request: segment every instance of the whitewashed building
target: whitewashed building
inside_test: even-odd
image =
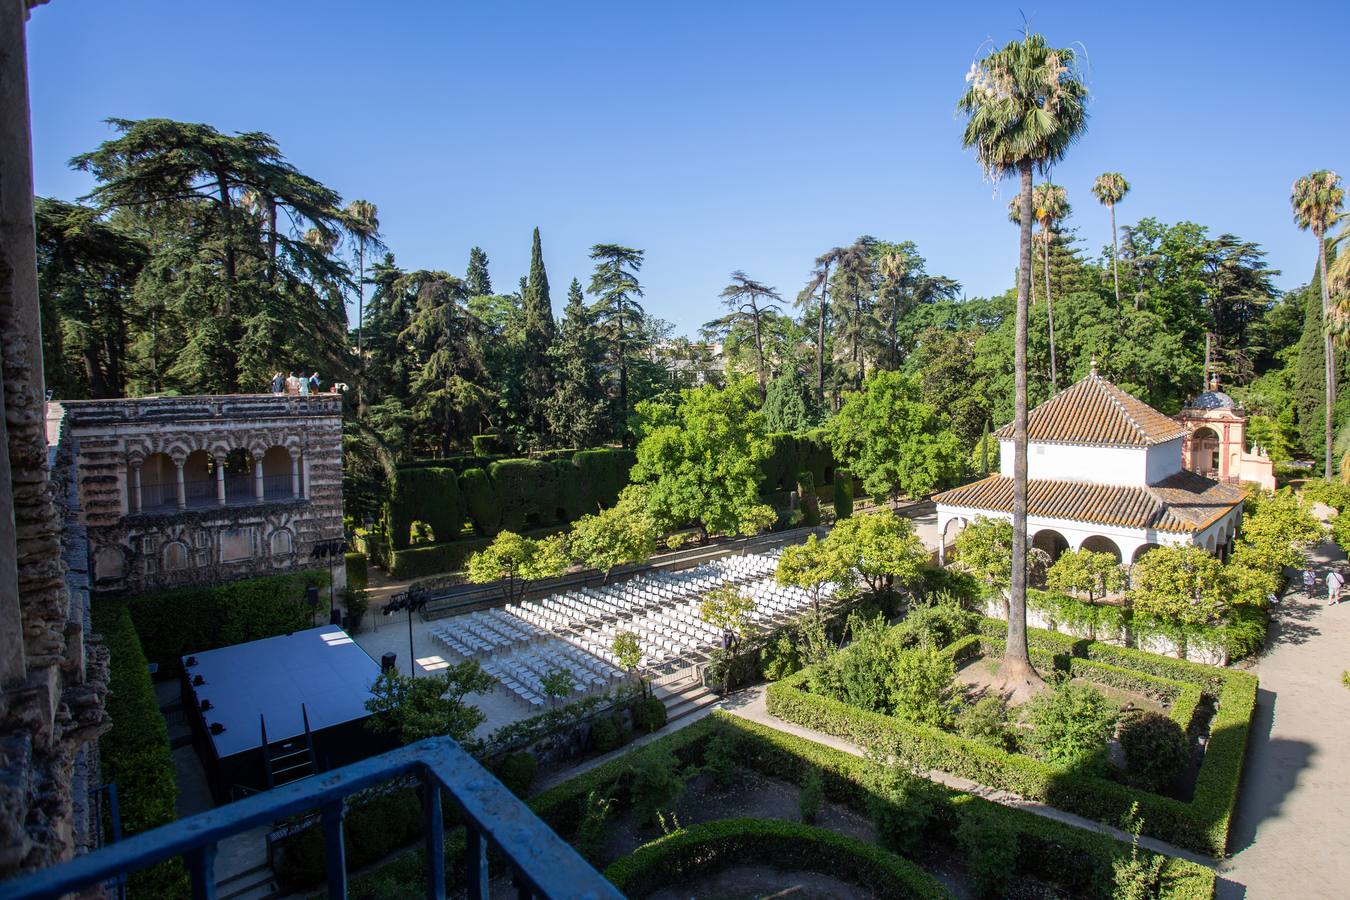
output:
[[[1047,551],[1052,560],[1069,548],[1110,552],[1126,565],[1156,546],[1192,544],[1226,557],[1240,523],[1245,492],[1235,484],[1217,481],[1183,467],[1183,448],[1190,432],[1186,424],[1164,415],[1098,375],[1094,364],[1091,374],[1030,412],[1028,419],[1028,535],[1031,546]],[[943,554],[962,528],[977,516],[1011,518],[1013,487],[1013,437],[1011,424],[999,430],[1001,473],[936,495],[938,526]]]

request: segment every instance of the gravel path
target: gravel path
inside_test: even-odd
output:
[[[1341,898],[1350,896],[1350,726],[1350,691],[1341,685],[1341,672],[1350,668],[1350,602],[1329,608],[1323,593],[1311,598],[1298,591],[1289,591],[1274,616],[1267,650],[1259,664],[1260,688],[1237,813],[1230,839],[1232,858],[1223,863],[1217,898]],[[1319,545],[1311,555],[1318,567],[1345,560],[1345,555],[1331,543]]]

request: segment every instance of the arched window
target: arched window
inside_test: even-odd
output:
[[[1062,554],[1069,549],[1069,542],[1063,535],[1052,529],[1043,529],[1035,534],[1032,541],[1033,548],[1043,550],[1047,555],[1051,563],[1057,561]]]
[[[209,454],[204,450],[199,450],[192,453],[186,458],[183,469],[185,499],[187,507],[198,507],[217,504],[217,491],[214,472],[215,465]]]
[[[1145,543],[1136,549],[1132,557],[1132,563],[1136,562],[1150,551],[1157,549],[1162,545],[1155,543]]]
[[[178,541],[173,541],[165,545],[162,551],[162,567],[165,572],[182,570],[188,568],[190,559],[189,550],[186,544]]]
[[[225,458],[225,477],[227,502],[234,503],[252,502],[255,498],[254,475],[253,461],[248,451],[242,447],[229,451]]]
[[[290,531],[286,529],[278,529],[271,534],[270,541],[270,553],[275,562],[280,558],[289,557],[293,551],[293,539]]]
[[[1210,477],[1216,477],[1220,469],[1220,444],[1218,434],[1209,427],[1203,427],[1196,430],[1191,437],[1191,460],[1192,468],[1196,473]]]
[[[1080,549],[1098,552],[1104,552],[1113,555],[1117,563],[1122,562],[1122,554],[1118,546],[1110,539],[1106,537],[1098,535],[1093,535],[1084,540]]]
[[[169,455],[161,452],[149,455],[141,465],[140,472],[141,496],[141,509],[145,511],[171,509],[177,507],[177,473],[175,464]]]
[[[281,446],[271,446],[265,453],[262,459],[264,488],[264,498],[269,500],[293,498],[292,481],[292,461],[288,450]]]

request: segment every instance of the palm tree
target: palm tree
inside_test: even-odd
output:
[[[1333,413],[1336,390],[1336,372],[1330,324],[1331,316],[1330,292],[1327,277],[1325,234],[1338,217],[1344,200],[1344,193],[1339,176],[1330,170],[1319,170],[1297,180],[1293,185],[1291,199],[1295,220],[1300,230],[1311,230],[1317,241],[1324,332],[1325,438],[1324,479],[1329,482],[1332,477]]]
[[[767,383],[763,336],[764,324],[767,317],[780,310],[781,297],[777,290],[751,279],[741,269],[731,273],[732,282],[719,294],[725,305],[732,309],[730,313],[708,324],[706,328],[728,331],[737,327],[749,327],[752,334],[755,351],[760,400],[761,405],[765,399]]]
[[[364,315],[364,263],[368,249],[380,250],[386,248],[380,237],[377,207],[370,201],[358,199],[350,202],[343,211],[343,225],[354,239],[358,263],[358,276],[357,365],[359,374],[364,375],[363,333]],[[358,407],[364,409],[364,377],[357,379],[357,393]]]
[[[1035,186],[1032,191],[1035,222],[1040,228],[1038,237],[1043,249],[1042,263],[1045,281],[1045,295],[1047,302],[1048,335],[1049,341],[1049,376],[1052,396],[1057,390],[1057,372],[1049,253],[1058,223],[1069,214],[1070,209],[1064,188],[1047,181]],[[1019,200],[1015,199],[1009,205],[1009,220],[1020,225]],[[1035,285],[1033,279],[1030,304],[1035,305]]]
[[[823,403],[825,376],[824,364],[827,327],[830,280],[830,269],[839,262],[846,252],[844,247],[835,247],[815,259],[816,268],[812,272],[807,285],[799,295],[797,301],[798,305],[805,306],[813,296],[816,289],[820,289],[820,303],[817,328],[816,364],[817,399]]]
[[[1130,186],[1122,174],[1115,172],[1108,172],[1097,177],[1092,186],[1091,191],[1096,198],[1110,210],[1113,247],[1112,252],[1113,275],[1117,309],[1120,305],[1120,292],[1118,268],[1118,246],[1115,213],[1115,207],[1129,192]]]
[[[1013,536],[1007,645],[1001,669],[1000,691],[1024,697],[1043,684],[1030,662],[1026,635],[1027,513],[1027,329],[1032,260],[1033,174],[1037,167],[1044,171],[1063,158],[1071,144],[1085,132],[1087,90],[1078,76],[1073,50],[1049,48],[1041,35],[1026,33],[1021,41],[1014,41],[973,63],[966,77],[968,85],[956,108],[968,116],[962,144],[973,149],[988,178],[997,179],[1017,174],[1020,184],[1020,235],[1017,301],[1015,323],[1015,382]]]

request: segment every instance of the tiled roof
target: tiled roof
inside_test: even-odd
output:
[[[1095,484],[1086,482],[1033,480],[1028,483],[1028,515],[1066,519],[1104,525],[1182,533],[1198,532],[1244,499],[1245,492],[1235,486],[1220,483],[1183,470],[1156,484],[1145,487]],[[1000,476],[991,476],[937,495],[933,499],[940,505],[1004,512],[1012,512],[1013,479]]]
[[[1032,442],[1141,447],[1173,440],[1186,434],[1184,427],[1096,374],[1094,372],[1031,411],[1028,417],[1028,440]],[[996,433],[1000,439],[1013,439],[1013,427],[1008,423]]]

